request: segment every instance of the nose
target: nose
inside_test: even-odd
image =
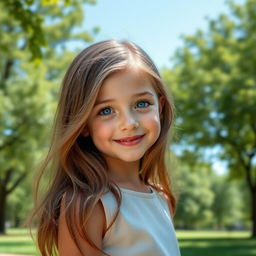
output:
[[[137,119],[135,114],[130,111],[125,111],[127,112],[123,113],[121,118],[120,119],[120,128],[122,131],[135,129],[139,127],[139,123]]]

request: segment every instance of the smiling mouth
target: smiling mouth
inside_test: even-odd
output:
[[[139,135],[130,137],[126,137],[118,140],[113,140],[116,142],[122,145],[128,146],[132,146],[137,144],[140,143],[140,142],[145,135],[144,133],[143,135]]]

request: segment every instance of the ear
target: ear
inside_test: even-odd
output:
[[[159,115],[163,114],[162,113],[162,110],[164,106],[165,102],[165,100],[164,96],[161,95],[159,98]]]
[[[81,135],[85,137],[89,136],[89,131],[87,127],[85,127],[81,133]]]

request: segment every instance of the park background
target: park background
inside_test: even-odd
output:
[[[169,152],[173,186],[178,199],[178,206],[174,219],[182,254],[186,256],[195,255],[237,255],[245,256],[256,255],[256,78],[256,0],[213,1],[193,0],[178,1],[174,0],[133,0],[129,1],[117,0],[80,1],[76,0],[2,0],[0,6],[0,147],[0,253],[16,253],[35,254],[35,247],[22,225],[33,205],[32,187],[35,176],[35,167],[45,154],[49,143],[51,124],[56,106],[58,90],[65,71],[73,57],[82,49],[92,43],[107,39],[132,40],[146,50],[155,62],[170,92],[173,96],[176,108],[176,121]]]

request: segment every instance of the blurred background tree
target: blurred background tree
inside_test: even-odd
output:
[[[214,175],[212,179],[212,187],[211,189],[215,196],[214,201],[212,205],[212,210],[214,218],[213,219],[213,226],[217,229],[222,230],[226,228],[231,228],[229,229],[235,228],[239,229],[245,227],[247,222],[243,222],[244,214],[243,206],[247,206],[243,201],[243,196],[240,192],[241,187],[238,182],[228,180],[228,177],[224,176],[220,176]]]
[[[14,0],[0,2],[0,52],[1,56],[0,63],[0,100],[1,104],[0,113],[0,227],[0,233],[5,233],[6,216],[18,224],[30,204],[26,205],[31,199],[31,190],[28,186],[34,175],[27,175],[34,172],[35,166],[48,144],[49,132],[49,124],[52,119],[56,104],[57,91],[64,71],[74,56],[75,48],[71,52],[67,46],[68,42],[74,41],[91,42],[95,31],[88,32],[80,29],[84,16],[83,4],[88,1],[71,0],[67,1],[33,1]],[[18,217],[17,208],[24,204],[20,209]],[[11,197],[8,204],[7,197]],[[28,177],[30,182],[25,182]]]
[[[227,165],[227,169],[231,178],[245,178],[251,201],[247,208],[251,208],[252,236],[256,238],[256,74],[256,0],[247,0],[244,5],[238,5],[229,0],[232,16],[221,15],[215,20],[210,20],[207,33],[199,30],[194,36],[183,36],[184,47],[177,50],[176,54],[173,59],[175,64],[171,70],[163,69],[163,77],[173,93],[177,110],[177,126],[181,129],[178,143],[182,149],[182,145],[193,145],[193,151],[202,156],[201,160],[210,155],[210,151],[218,151],[218,159]],[[226,193],[234,194],[234,191],[220,191],[224,185],[220,183],[214,187],[217,197],[227,197]],[[222,217],[217,215],[218,221],[217,225],[222,226],[225,221]],[[221,208],[220,202],[214,206]]]
[[[179,161],[179,171],[177,179],[179,182],[178,186],[181,193],[179,197],[177,211],[175,215],[175,223],[179,228],[186,229],[191,229],[207,227],[211,226],[213,219],[213,215],[212,206],[214,199],[214,194],[211,188],[211,177],[213,174],[211,169],[208,164],[204,163],[198,163],[192,166],[183,161]]]

